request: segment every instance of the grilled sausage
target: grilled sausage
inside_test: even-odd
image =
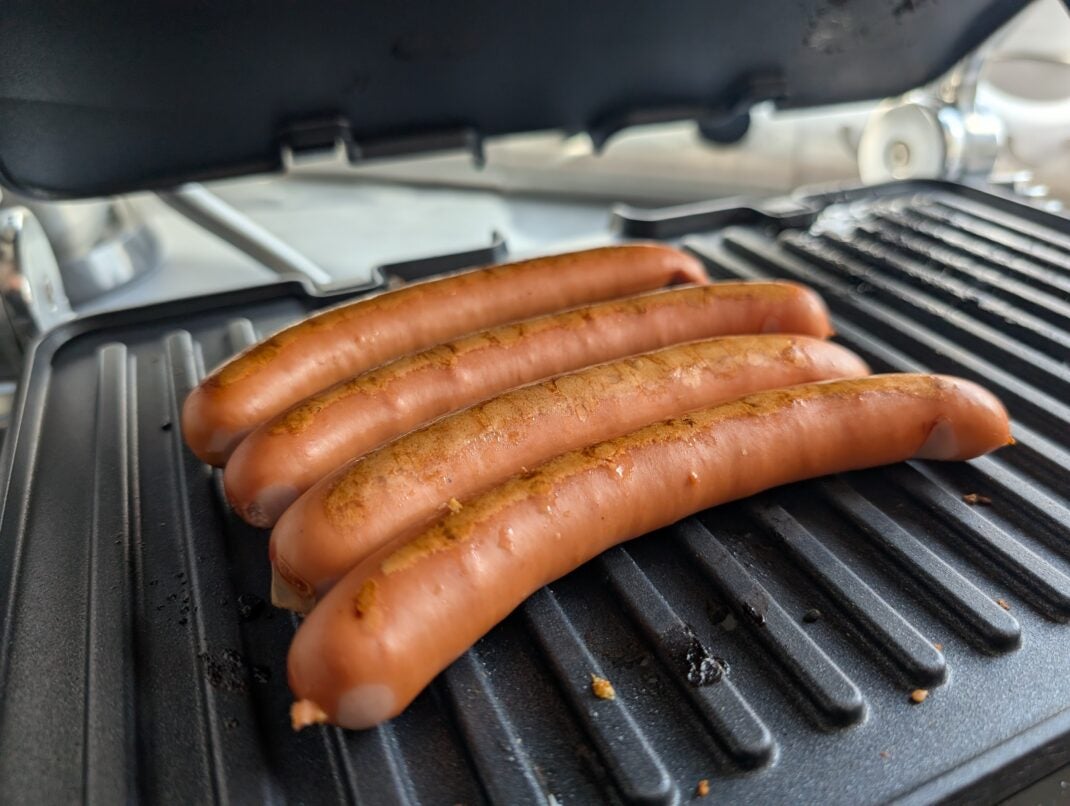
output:
[[[257,429],[242,442],[226,466],[224,482],[227,498],[243,518],[255,526],[270,526],[301,493],[345,463],[434,418],[488,398],[512,388],[564,372],[680,342],[729,334],[781,331],[825,337],[830,332],[826,309],[817,294],[801,286],[785,283],[728,283],[668,290],[600,304],[496,328],[401,358],[319,393]]]
[[[662,419],[762,390],[827,379],[868,375],[864,361],[837,344],[799,336],[765,335],[729,337],[678,345],[517,389],[442,419],[402,437],[325,478],[297,500],[284,514],[272,533],[270,548],[273,566],[272,598],[275,604],[306,612],[348,569],[390,541],[427,525],[458,499],[464,499],[559,454],[623,434]]]
[[[340,381],[399,356],[472,331],[593,302],[635,294],[674,283],[708,283],[704,269],[695,258],[667,246],[638,244],[601,248],[497,266],[426,281],[332,308],[287,328],[238,355],[211,373],[186,399],[182,415],[183,434],[191,450],[205,462],[221,467],[241,438],[252,429],[306,397]]]
[[[326,720],[350,728],[369,727],[398,714],[435,676],[532,593],[615,544],[669,524],[699,510],[796,480],[913,458],[957,460],[976,456],[1011,442],[1006,412],[994,396],[971,382],[941,376],[891,375],[827,382],[765,392],[643,428],[627,435],[562,455],[479,496],[400,547],[388,547],[348,573],[311,612],[297,632],[288,657],[289,683],[298,700],[291,711],[295,727]]]

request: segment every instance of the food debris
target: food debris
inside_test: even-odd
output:
[[[1009,604],[1004,598],[1000,598],[995,601],[1001,608],[1008,611],[1011,609]]]
[[[451,497],[447,503],[449,510],[454,513],[458,513],[462,510],[463,506],[456,497]]]
[[[765,610],[767,603],[761,600],[757,604],[744,600],[743,605],[744,613],[755,623],[759,626],[765,626],[766,622],[766,615]]]
[[[922,704],[927,698],[930,692],[926,689],[916,689],[910,693],[910,700],[915,704]]]
[[[977,493],[967,493],[962,496],[962,500],[969,505],[975,505],[990,506],[992,503],[992,499],[988,496]]]
[[[324,723],[327,719],[327,715],[321,708],[311,701],[306,699],[296,701],[292,704],[290,709],[292,728],[296,731],[300,730],[310,725]]]
[[[803,615],[801,620],[805,623],[813,623],[819,621],[823,616],[822,612],[816,608],[808,609]]]
[[[695,793],[697,797],[707,797],[710,791],[710,787],[708,779],[701,779],[698,783],[696,787]]]
[[[934,642],[933,644],[934,648],[938,651],[943,651],[943,644],[938,642]]]
[[[597,698],[605,700],[615,700],[615,690],[609,680],[605,678],[592,673],[591,676],[591,688],[592,692]]]
[[[217,654],[202,652],[198,654],[198,658],[201,662],[203,673],[212,687],[223,691],[243,693],[248,690],[246,663],[242,655],[234,650],[227,649]]]

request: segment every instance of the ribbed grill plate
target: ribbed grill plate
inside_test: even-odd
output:
[[[766,217],[682,237],[718,278],[786,278],[813,285],[829,302],[840,338],[880,371],[940,371],[980,380],[1003,398],[1013,414],[1018,444],[986,459],[951,465],[915,463],[804,483],[711,511],[608,553],[532,598],[437,680],[403,716],[378,729],[357,733],[324,728],[290,732],[284,657],[297,620],[258,602],[268,590],[266,535],[239,522],[222,504],[218,478],[184,449],[178,426],[179,403],[207,366],[324,302],[293,283],[98,317],[69,325],[37,346],[4,449],[0,537],[0,802],[119,802],[140,798],[162,803],[251,802],[473,803],[687,802],[700,779],[709,779],[714,802],[859,803],[1005,795],[1070,758],[1070,289],[1070,222],[975,191],[947,185],[908,185],[817,201],[824,211],[795,229]],[[611,679],[618,697],[608,702],[590,696],[591,673]],[[931,690],[923,705],[908,700],[915,687]],[[989,497],[991,506],[967,504],[969,492]]]

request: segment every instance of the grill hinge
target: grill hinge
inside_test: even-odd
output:
[[[354,146],[350,124],[345,117],[331,117],[310,120],[289,125],[283,129],[280,139],[280,154],[283,171],[288,173],[299,166],[303,167],[312,164],[320,165],[326,163],[345,167],[359,158],[359,150]]]

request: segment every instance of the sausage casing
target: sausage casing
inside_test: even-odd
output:
[[[976,456],[1011,442],[1007,414],[995,397],[974,383],[942,376],[888,375],[813,384],[764,392],[640,429],[627,435],[560,456],[472,499],[404,545],[389,547],[350,571],[321,601],[298,629],[288,657],[289,682],[297,700],[292,711],[295,726],[327,720],[351,728],[369,727],[397,714],[443,669],[537,589],[617,543],[667,525],[696,511],[782,484],[816,476],[916,458],[958,460]]]
[[[310,397],[251,433],[233,454],[223,475],[227,498],[241,516],[255,526],[269,527],[300,494],[344,464],[424,423],[516,387],[565,372],[681,342],[729,334],[785,332],[824,337],[831,332],[824,302],[812,290],[792,283],[760,282],[756,283],[727,283],[672,289],[594,305],[483,331],[398,359]]]
[[[306,612],[349,568],[390,541],[425,525],[446,511],[452,501],[465,498],[562,453],[614,437],[659,420],[761,390],[826,379],[868,375],[867,365],[849,350],[833,343],[803,336],[759,335],[727,337],[683,344],[597,366],[511,391],[429,424],[390,443],[328,476],[299,498],[284,514],[272,532],[270,550],[273,566],[272,597],[275,604]]]
[[[306,397],[336,383],[399,356],[472,331],[597,301],[630,295],[676,283],[704,283],[709,281],[700,262],[679,250],[653,243],[600,248],[490,267],[413,284],[329,309],[288,327],[236,356],[212,372],[185,400],[182,415],[183,436],[193,452],[205,462],[221,467],[240,440],[252,429]]]

